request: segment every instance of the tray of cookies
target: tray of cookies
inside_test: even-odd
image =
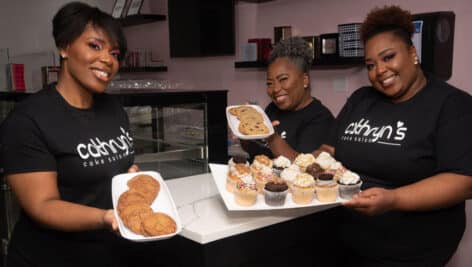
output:
[[[127,239],[138,242],[143,242],[160,240],[169,238],[179,233],[182,229],[181,221],[174,202],[166,184],[158,172],[150,171],[145,172],[125,173],[114,176],[112,180],[112,198],[115,215],[121,236]]]
[[[359,192],[362,182],[359,175],[345,168],[341,164],[325,152],[316,158],[311,154],[300,154],[293,162],[282,156],[275,159],[270,159],[264,155],[257,155],[251,164],[245,158],[237,157],[231,158],[227,164],[210,164],[211,173],[218,190],[228,210],[265,210],[297,208],[315,206],[336,206],[349,199],[355,194]]]
[[[274,133],[274,129],[270,120],[262,109],[262,108],[257,105],[235,105],[226,107],[226,115],[229,126],[234,135],[241,139],[246,140],[264,139],[270,136]]]

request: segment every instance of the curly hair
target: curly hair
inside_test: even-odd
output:
[[[286,57],[292,63],[298,67],[303,72],[308,73],[311,68],[313,60],[312,56],[313,54],[313,48],[301,37],[296,36],[284,39],[277,43],[274,48],[271,52],[268,58],[268,63],[269,65],[279,58]]]
[[[377,7],[373,9],[369,12],[361,26],[361,38],[365,44],[368,40],[379,33],[390,32],[404,41],[408,45],[412,45],[411,38],[414,32],[414,26],[412,23],[412,16],[410,12],[402,9],[398,6],[393,5],[391,6],[385,6],[381,8]]]

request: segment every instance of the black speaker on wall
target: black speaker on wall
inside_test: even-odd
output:
[[[448,11],[443,11],[439,12],[423,13],[413,15],[413,22],[422,22],[421,35],[421,65],[424,70],[431,73],[436,77],[443,80],[447,80],[451,77],[452,72],[454,37],[454,32],[455,16],[454,12]]]

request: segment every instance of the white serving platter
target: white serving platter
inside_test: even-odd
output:
[[[248,207],[239,205],[235,202],[233,193],[228,192],[226,189],[226,181],[228,169],[228,166],[224,164],[209,164],[214,181],[221,196],[228,210],[235,211],[240,210],[238,211],[249,210],[247,211],[256,210],[267,210],[284,209],[299,208],[317,206],[337,206],[341,204],[345,200],[338,197],[336,201],[332,202],[320,202],[315,198],[311,203],[303,205],[297,204],[292,201],[291,193],[288,193],[284,206],[270,206],[265,203],[264,197],[262,194],[258,194],[256,204]]]
[[[169,238],[179,233],[182,229],[182,223],[175,205],[174,201],[166,184],[158,172],[150,171],[142,171],[144,172],[125,173],[114,176],[112,180],[112,198],[115,215],[117,219],[119,229],[121,236],[127,239],[138,242],[144,242],[161,240]],[[147,237],[133,232],[125,226],[118,214],[117,209],[117,205],[120,195],[129,189],[127,185],[128,180],[139,174],[143,174],[150,175],[160,183],[160,190],[158,195],[151,205],[151,208],[156,212],[162,212],[173,218],[176,224],[176,232],[171,234]]]
[[[229,114],[229,109],[241,106],[243,105],[231,105],[233,106],[227,106],[226,111],[226,115],[229,126],[234,135],[240,139],[246,140],[250,140],[263,139],[268,137],[274,134],[274,129],[270,120],[262,108],[257,105],[244,105],[245,106],[249,106],[255,109],[263,116],[264,124],[268,127],[269,131],[267,134],[251,135],[242,134],[239,130],[239,126],[240,122],[238,118],[230,113]]]

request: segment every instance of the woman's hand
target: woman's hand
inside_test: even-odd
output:
[[[105,210],[102,220],[103,220],[104,229],[105,228],[113,232],[118,232],[118,228],[117,221],[115,217],[113,209],[108,209],[110,210]]]
[[[132,173],[137,172],[139,171],[139,167],[135,164],[134,164],[128,169],[128,173]]]
[[[393,209],[395,201],[395,191],[376,187],[377,188],[370,188],[355,195],[353,197],[350,201],[343,203],[344,206],[351,208],[361,213],[368,215],[376,215],[384,213]]]

